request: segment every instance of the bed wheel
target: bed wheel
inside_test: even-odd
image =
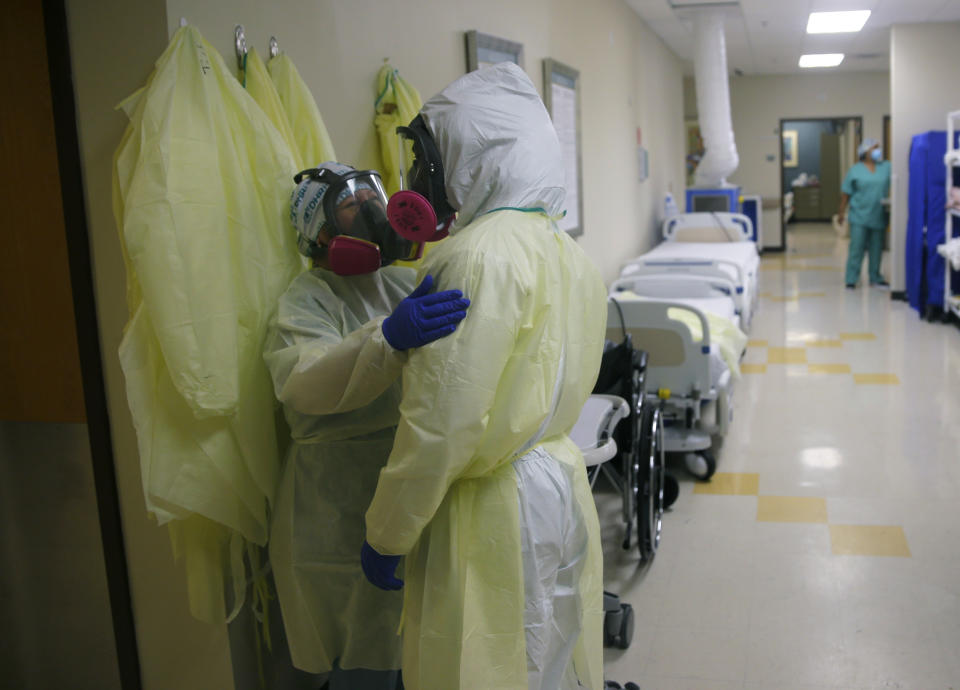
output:
[[[710,451],[703,451],[698,453],[687,453],[684,459],[687,470],[697,479],[702,481],[706,481],[710,479],[716,471],[716,459]]]

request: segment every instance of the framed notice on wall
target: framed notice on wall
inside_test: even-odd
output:
[[[465,33],[467,70],[469,72],[487,66],[504,62],[512,62],[523,68],[523,48],[522,44],[472,30]]]
[[[782,155],[783,167],[798,167],[798,132],[795,130],[786,130],[782,132]]]
[[[582,182],[579,71],[551,59],[545,59],[543,63],[544,102],[551,116],[561,144],[566,190],[565,204],[566,214],[558,223],[559,227],[573,236],[582,235],[584,230],[582,195]]]

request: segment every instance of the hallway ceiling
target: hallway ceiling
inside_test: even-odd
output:
[[[689,63],[685,68],[692,75],[693,41],[692,10],[684,6],[715,4],[724,8],[726,16],[726,38],[728,49],[728,67],[730,71],[740,70],[746,74],[816,73],[826,71],[885,71],[889,70],[890,28],[892,24],[960,21],[960,0],[738,0],[627,0],[627,2],[676,54]],[[867,9],[873,11],[863,30],[857,33],[808,35],[805,31],[809,13],[815,11],[832,11]],[[839,67],[813,70],[798,68],[798,58],[805,53],[843,53],[847,56]]]

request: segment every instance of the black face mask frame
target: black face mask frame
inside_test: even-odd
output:
[[[428,200],[436,213],[439,227],[445,224],[457,213],[447,199],[443,166],[439,149],[422,116],[418,115],[408,126],[395,129],[399,136],[412,141],[414,160],[409,170],[403,171],[404,187],[420,194]]]

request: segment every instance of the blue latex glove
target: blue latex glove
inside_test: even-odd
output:
[[[470,303],[469,299],[464,298],[460,290],[451,290],[430,294],[434,282],[431,275],[427,275],[416,289],[396,307],[392,314],[383,321],[382,330],[384,337],[393,348],[400,351],[422,346],[453,333],[459,323],[466,315],[466,310]]]
[[[374,586],[387,591],[402,589],[404,582],[395,576],[395,571],[400,560],[401,556],[381,555],[365,541],[361,550],[361,566],[366,577]]]

